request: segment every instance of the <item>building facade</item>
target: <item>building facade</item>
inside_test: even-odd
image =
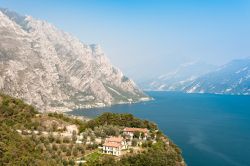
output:
[[[127,149],[128,147],[127,142],[121,137],[108,137],[110,138],[106,138],[105,143],[103,145],[103,153],[108,154],[116,155],[117,156],[121,155],[121,150],[123,149]]]
[[[105,154],[109,154],[117,156],[121,155],[122,145],[118,143],[110,142],[105,142],[103,145],[103,153]]]
[[[144,140],[146,140],[148,136],[149,130],[145,128],[130,128],[126,127],[125,129],[124,127],[123,133],[126,137],[127,136],[131,139],[135,138],[134,137],[135,132],[139,132],[140,134],[139,139]]]

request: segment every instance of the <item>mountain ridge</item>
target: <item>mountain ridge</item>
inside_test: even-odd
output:
[[[206,72],[201,72],[201,74],[195,74],[188,68],[184,67],[183,70],[188,74],[183,76],[183,72],[175,72],[171,73],[164,77],[163,76],[159,78],[155,79],[148,85],[151,89],[149,90],[172,91],[178,91],[188,93],[203,93],[220,94],[243,95],[250,95],[250,58],[246,58],[242,59],[236,59],[229,62],[221,66],[216,67],[212,67],[211,69]],[[196,71],[203,69],[201,68],[193,68],[191,65],[191,69],[196,69]],[[196,75],[193,77],[191,76]]]
[[[75,37],[57,28],[53,25],[44,21],[37,20],[30,16],[22,16],[14,12],[2,8],[0,11],[0,58],[1,62],[0,66],[1,70],[0,76],[0,89],[2,92],[12,96],[21,98],[37,107],[39,111],[67,111],[78,108],[86,108],[108,106],[113,104],[137,102],[144,100],[149,100],[149,97],[140,90],[133,81],[128,78],[117,68],[113,67],[99,45],[88,45],[83,43]]]
[[[191,62],[185,63],[181,65],[176,69],[171,71],[156,78],[154,78],[141,84],[144,90],[148,90],[167,91],[180,91],[187,85],[200,76],[205,73],[207,73],[215,68],[215,66],[213,65],[197,61],[193,62]]]
[[[208,93],[221,94],[242,95],[250,95],[250,58],[246,58],[244,59],[235,59],[211,72],[204,75],[203,75],[192,82],[189,86],[185,87],[184,92],[191,93]]]

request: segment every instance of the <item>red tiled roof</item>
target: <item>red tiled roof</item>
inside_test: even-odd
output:
[[[106,142],[102,145],[108,147],[116,147],[117,148],[121,146],[121,144],[120,143],[112,142]]]
[[[120,143],[124,140],[123,139],[122,137],[109,137],[111,138],[107,138],[106,141],[107,142],[115,142]]]
[[[148,131],[148,129],[144,128],[130,128],[126,127],[126,129],[125,127],[123,131],[128,132],[133,132],[137,131],[145,133],[149,132]]]

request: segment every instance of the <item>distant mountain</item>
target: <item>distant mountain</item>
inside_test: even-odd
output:
[[[246,95],[250,95],[250,58],[245,58],[247,59],[242,59],[234,60],[222,66],[218,67],[211,65],[200,63],[190,63],[182,65],[176,70],[165,75],[159,77],[155,79],[145,82],[141,85],[145,90],[168,91],[180,91],[188,93],[202,93],[225,94]]]
[[[80,108],[98,107],[121,103],[134,102],[148,99],[148,96],[138,89],[134,82],[128,78],[118,69],[112,66],[99,45],[88,45],[83,43],[73,36],[58,29],[54,26],[44,21],[37,20],[29,16],[22,16],[14,12],[4,9],[0,9],[0,91],[6,94],[23,99],[30,104],[34,105],[41,111],[64,111],[69,109]]]
[[[157,78],[152,79],[148,81],[144,82],[140,84],[143,89],[146,90],[166,91],[180,91],[184,89],[187,86],[192,83],[192,81],[199,77],[200,76],[213,70],[217,67],[216,66],[200,62],[189,62],[191,63],[186,63],[181,65],[175,70],[168,73],[160,76]]]
[[[225,65],[221,66],[221,67],[214,71],[204,75],[194,80],[190,85],[187,86],[182,90],[188,93],[205,93],[226,94],[248,95],[250,95],[250,58],[248,58],[244,59],[234,60]]]

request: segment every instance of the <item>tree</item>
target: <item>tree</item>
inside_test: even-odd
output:
[[[138,139],[136,138],[135,137],[132,141],[132,146],[137,146],[138,142]]]
[[[77,138],[77,136],[73,134],[72,137],[72,141],[75,142],[76,142]]]
[[[52,145],[52,149],[55,151],[59,150],[58,149],[58,146],[57,145],[53,143]]]
[[[57,144],[61,144],[62,142],[61,138],[59,136],[58,138],[57,136],[56,141]]]
[[[71,151],[72,150],[68,149],[66,151],[66,156],[71,156]]]
[[[45,148],[44,144],[41,143],[37,145],[36,148],[36,149],[42,153],[43,151],[44,153]]]
[[[77,148],[75,148],[72,150],[72,154],[76,157],[78,155],[78,151]]]
[[[78,150],[82,153],[80,154],[84,154],[85,153],[85,149],[83,147],[79,147]]]
[[[145,137],[145,133],[143,131],[141,134],[141,138],[144,138]]]
[[[157,130],[157,125],[153,123],[146,120],[141,120],[137,118],[136,118],[131,114],[126,114],[108,113],[103,113],[102,115],[94,119],[87,122],[85,126],[85,128],[90,128],[95,129],[93,128],[97,126],[110,125],[126,127],[134,127],[143,128],[147,128],[150,130]]]
[[[135,131],[134,134],[134,138],[138,138],[139,140],[141,133],[139,131]]]
[[[40,140],[43,144],[44,143],[46,138],[44,136],[40,136]]]
[[[72,166],[76,165],[74,164],[76,163],[72,160],[69,160],[68,164]]]
[[[54,122],[53,120],[52,125],[52,131],[57,131],[58,126],[57,122]]]
[[[63,166],[67,166],[68,165],[68,161],[67,160],[63,160],[62,162]]]
[[[64,137],[63,139],[63,143],[70,143],[70,139],[68,137]]]
[[[53,143],[55,140],[54,136],[51,134],[49,134],[48,139],[50,143]]]
[[[60,147],[61,151],[66,152],[67,150],[67,146],[63,144],[61,144]]]

